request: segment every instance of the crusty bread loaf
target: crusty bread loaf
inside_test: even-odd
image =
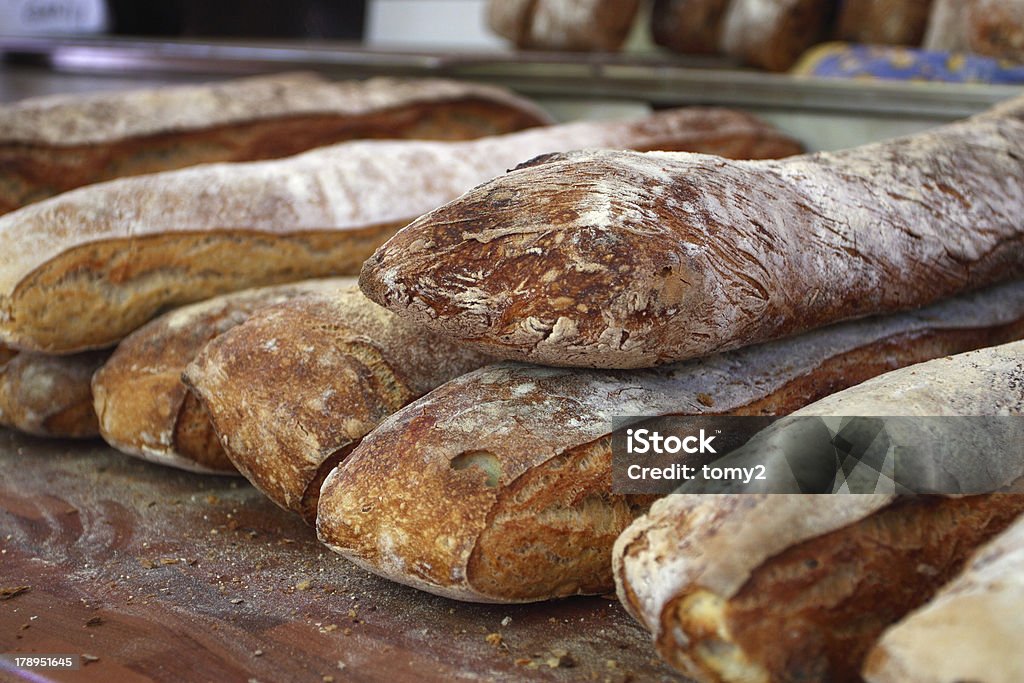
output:
[[[841,5],[836,31],[837,37],[841,40],[863,43],[919,46],[922,42],[932,7],[932,0],[845,0]]]
[[[864,678],[871,683],[955,683],[959,681],[977,681],[987,683],[1018,683],[1024,679],[1024,650],[1021,646],[1021,635],[1024,631],[1024,517],[978,551],[961,574],[941,589],[932,600],[888,630],[868,655],[864,668]]]
[[[105,361],[109,354],[105,351],[88,352],[69,356],[53,356],[35,353],[20,353],[0,346],[0,425],[14,428],[34,435],[59,438],[91,438],[99,435],[89,384],[93,372]]]
[[[210,342],[186,370],[185,379],[206,410],[229,458],[243,475],[281,507],[297,512],[312,525],[323,478],[379,421],[441,383],[486,363],[488,359],[406,322],[371,302],[355,287],[309,295],[260,310],[247,321]]]
[[[627,529],[615,544],[613,563],[621,601],[654,635],[659,652],[679,670],[702,681],[801,680],[857,681],[862,658],[883,629],[923,602],[959,569],[971,550],[1007,526],[1024,508],[1024,495],[1000,494],[954,498],[927,497],[903,498],[881,493],[872,495],[828,496],[741,494],[714,496],[673,495],[655,503],[650,512]],[[1024,340],[898,369],[822,399],[793,414],[818,416],[991,415],[1024,416]],[[1001,448],[983,448],[963,437],[960,451],[971,456],[976,469],[991,474],[993,490],[1011,485],[1024,474],[1018,419],[992,423],[986,440],[1002,440]]]
[[[612,584],[610,557],[613,540],[651,501],[646,497],[611,494],[611,421],[615,415],[786,414],[828,394],[899,366],[1024,336],[1024,283],[1014,283],[915,312],[842,324],[793,338],[652,370],[625,372],[578,371],[511,364],[494,365],[459,377],[398,412],[374,430],[326,480],[321,495],[317,526],[321,539],[333,549],[371,571],[421,589],[462,600],[516,602],[609,591]]]
[[[766,161],[732,161],[692,154],[612,152],[580,152],[546,157],[484,184],[413,222],[378,250],[364,265],[359,283],[370,298],[425,326],[468,342],[496,356],[546,364],[603,367],[640,367],[689,358],[792,334],[838,320],[920,306],[953,294],[1024,275],[1024,101],[1023,97],[971,119],[914,136],[841,151]]]
[[[580,51],[617,51],[626,40],[638,10],[640,0],[490,0],[487,9],[487,24],[494,32],[511,41],[517,48]]]
[[[721,44],[724,52],[749,65],[773,71],[787,71],[809,47],[819,42],[826,36],[835,8],[835,0],[731,0],[723,22]]]
[[[409,80],[382,78],[364,81],[329,82],[309,74],[288,74],[203,85],[84,95],[65,95],[36,98],[0,107],[0,214],[79,186],[114,178],[173,169],[209,162],[240,161],[283,157],[316,147],[357,138],[405,138],[466,139],[509,132],[551,122],[539,108],[501,88],[435,79]]]
[[[76,190],[0,217],[0,238],[6,247],[0,254],[0,340],[16,348],[64,353],[112,344],[151,318],[161,309],[244,288],[315,277],[355,273],[368,255],[401,225],[530,156],[580,147],[688,149],[755,156],[793,153],[797,143],[749,115],[725,110],[692,109],[661,113],[638,121],[577,123],[464,142],[391,141],[356,141],[316,150],[283,160],[210,165],[113,181]]]
[[[721,28],[729,0],[654,0],[651,16],[651,31],[655,43],[674,51],[686,54],[711,54],[719,52]]]
[[[237,472],[223,450],[204,409],[181,381],[182,372],[210,340],[243,322],[258,309],[311,293],[336,291],[354,285],[350,278],[307,281],[231,293],[177,309],[148,323],[124,339],[91,380],[101,436],[120,451],[162,464],[199,472],[229,474]]]
[[[956,573],[972,550],[1006,528],[1024,509],[1024,495],[998,494],[957,498],[927,497],[890,499],[881,495],[831,496],[737,494],[718,496],[670,496],[657,502],[640,522],[642,533],[629,528],[616,543],[615,556],[625,554],[625,570],[618,567],[621,599],[645,599],[656,611],[644,612],[645,624],[654,631],[658,651],[672,665],[698,682],[743,683],[750,681],[825,681],[843,683],[860,681],[859,670],[867,650],[886,627],[922,603]]]

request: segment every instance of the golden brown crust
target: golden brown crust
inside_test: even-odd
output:
[[[454,379],[392,416],[369,435],[323,485],[318,521],[319,536],[338,553],[387,578],[456,599],[489,602],[518,602],[609,590],[612,584],[610,557],[612,540],[650,503],[650,499],[611,494],[611,421],[615,415],[786,414],[826,395],[892,368],[1024,336],[1024,284],[1016,283],[912,313],[844,324],[785,340],[657,369],[627,372],[571,370],[509,364],[489,366]]]
[[[123,452],[160,463],[204,472],[235,473],[235,469],[223,451],[205,410],[187,390],[181,380],[182,372],[209,341],[244,321],[258,309],[313,292],[331,291],[351,286],[352,281],[344,278],[310,281],[242,291],[220,296],[172,311],[148,323],[125,338],[91,381],[102,437]]]
[[[754,154],[795,152],[794,141],[748,115],[722,110],[687,110],[661,113],[639,121],[570,124],[465,142],[397,141],[354,141],[280,160],[231,164],[211,164],[177,171],[121,179],[76,190],[0,217],[0,236],[8,248],[0,254],[0,338],[19,348],[65,353],[114,342],[149,319],[156,311],[235,289],[314,277],[352,273],[378,243],[397,227],[533,154],[587,146],[694,148]],[[250,255],[243,261],[233,257],[240,248]]]
[[[359,282],[369,297],[414,321],[504,358],[564,366],[635,368],[681,360],[793,334],[841,320],[911,308],[1024,274],[1024,167],[1017,161],[1024,156],[1024,99],[1016,99],[979,117],[914,136],[841,151],[766,161],[733,161],[693,154],[615,152],[581,152],[548,156],[480,186],[414,221],[379,249],[363,267]]]
[[[966,7],[966,36],[970,50],[982,55],[1019,62],[1024,61],[1024,0],[965,0]]]
[[[71,343],[68,328],[84,330],[73,342],[75,347],[103,347],[123,337],[164,310],[252,286],[265,286],[310,278],[355,274],[366,257],[400,227],[394,223],[356,230],[274,234],[236,230],[141,236],[130,239],[112,239],[76,247],[51,260],[24,279],[11,297],[10,318],[19,323],[19,340],[32,339],[32,345],[48,351],[62,351]],[[108,299],[111,285],[131,299],[131,305],[120,310]],[[49,305],[71,288],[78,295],[60,307]]]
[[[408,324],[366,299],[355,287],[327,294],[309,295],[266,308],[208,344],[186,371],[185,380],[206,408],[228,456],[242,474],[280,506],[299,513],[313,524],[320,487],[312,485],[368,432],[394,411],[442,382],[485,363],[486,358]]]
[[[98,436],[99,432],[89,383],[93,373],[106,359],[110,352],[102,351],[57,357],[34,353],[17,353],[0,346],[0,424],[39,436],[63,438],[92,438]]]

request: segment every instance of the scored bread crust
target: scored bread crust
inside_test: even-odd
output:
[[[92,392],[101,435],[111,445],[121,451],[157,463],[203,473],[235,474],[236,470],[223,451],[204,410],[189,394],[181,379],[182,372],[210,340],[243,322],[259,309],[311,293],[328,292],[350,287],[355,283],[349,277],[302,282],[234,292],[174,310],[152,321],[126,337],[92,378]]]
[[[89,385],[92,374],[108,357],[109,351],[97,351],[67,356],[53,356],[35,353],[19,353],[0,346],[0,425],[38,436],[58,438],[92,438],[99,435],[98,426]]]
[[[500,87],[441,79],[413,79],[375,78],[362,81],[328,81],[311,73],[287,73],[275,75],[245,78],[210,84],[174,86],[104,93],[42,96],[0,106],[0,144],[50,145],[59,147],[102,143],[172,131],[203,129],[268,118],[327,113],[356,116],[414,104],[466,100],[491,101],[522,112],[533,120],[533,126],[550,123],[550,117],[535,104]]]
[[[534,105],[499,88],[432,79],[423,80],[371,79],[367,81],[329,82],[304,74],[289,74],[202,85],[88,95],[56,96],[25,100],[0,109],[0,214],[77,187],[107,180],[215,162],[235,162],[284,157],[318,147],[358,138],[472,139],[550,123],[550,119]]]
[[[390,417],[367,437],[323,483],[317,527],[322,541],[352,561],[387,578],[448,597],[479,602],[521,602],[610,590],[612,581],[609,559],[615,536],[650,504],[650,497],[611,494],[611,421],[616,415],[785,414],[834,391],[907,364],[1024,336],[1024,284],[1013,283],[914,312],[838,325],[793,338],[656,369],[627,372],[582,371],[508,364],[493,365],[456,378]]]
[[[387,416],[440,383],[489,362],[486,357],[411,325],[365,298],[355,286],[325,293],[311,294],[260,310],[245,322],[210,342],[184,372],[186,382],[205,408],[227,454],[238,470],[280,507],[297,512],[312,525],[323,477],[361,438]]]
[[[376,251],[361,270],[360,285],[370,298],[431,329],[452,335],[500,357],[552,365],[633,368],[675,361],[797,333],[835,321],[915,307],[1024,274],[1024,101],[1023,97],[971,119],[913,136],[842,151],[763,161],[735,161],[693,154],[596,151],[553,155],[484,184],[413,222]]]
[[[0,340],[16,348],[64,353],[111,344],[150,319],[158,310],[238,289],[314,277],[353,274],[374,249],[403,224],[530,156],[579,147],[696,149],[757,156],[793,153],[800,145],[752,116],[726,110],[680,110],[660,113],[637,121],[574,123],[465,142],[403,141],[355,141],[316,150],[282,160],[210,165],[113,181],[75,190],[0,217],[0,236],[6,247],[0,254]]]
[[[960,575],[944,587],[925,605],[886,631],[865,660],[863,676],[870,683],[955,683],[959,681],[983,681],[987,683],[1016,683],[1024,679],[1024,654],[1019,644],[1024,628],[1024,521],[1023,517],[976,553]]]
[[[761,573],[772,570],[772,558],[802,543],[848,527],[893,503],[896,494],[811,496],[775,494],[737,494],[716,496],[672,495],[659,501],[618,538],[612,554],[619,598],[634,617],[651,630],[660,653],[678,669],[701,680],[736,680],[729,671],[741,670],[748,681],[792,674],[776,667],[822,667],[817,673],[833,679],[841,673],[832,668],[838,660],[856,665],[886,623],[861,624],[855,652],[837,653],[828,637],[815,642],[776,643],[776,654],[766,655],[758,635],[740,620],[729,621],[734,598]],[[810,404],[792,415],[842,416],[851,415],[885,416],[1024,415],[1024,342],[1019,341],[930,361],[895,370]],[[993,470],[996,487],[1008,486],[1021,476],[1022,461],[995,468],[987,460],[1020,450],[1008,429],[1001,448],[974,452],[967,443],[964,450],[975,455],[977,468]],[[1024,508],[1024,496],[996,496],[993,506],[993,518],[1008,522]],[[972,523],[963,526],[996,534],[1000,529]],[[956,569],[955,558],[940,568],[945,575]],[[786,618],[784,599],[774,613],[783,622]],[[905,612],[928,597],[924,589],[918,603],[902,602]],[[905,549],[904,562],[913,562],[912,547]],[[827,635],[832,627],[825,622],[818,627]],[[868,583],[851,574],[854,586]],[[820,596],[821,605],[828,605],[829,595]],[[844,681],[857,670],[841,672]],[[943,544],[956,545],[953,540],[943,536]],[[861,609],[869,612],[876,605],[864,604]],[[810,565],[804,571],[812,574],[818,565]],[[831,596],[837,600],[856,594]],[[961,546],[959,560],[967,553]],[[744,632],[752,638],[744,643]]]

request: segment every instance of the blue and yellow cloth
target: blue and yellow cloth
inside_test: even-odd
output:
[[[795,74],[823,77],[873,80],[934,81],[960,83],[1024,84],[1024,65],[976,55],[928,51],[908,47],[838,43],[825,43],[807,51],[791,72]]]

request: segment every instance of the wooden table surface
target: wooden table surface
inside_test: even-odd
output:
[[[202,681],[284,682],[442,680],[646,681],[681,680],[658,660],[648,637],[612,598],[593,597],[521,606],[474,605],[447,600],[379,579],[328,551],[298,518],[275,507],[242,479],[194,475],[135,460],[96,442],[47,441],[0,430],[0,589],[30,588],[11,597],[0,591],[0,653],[89,655],[91,659],[76,671],[34,669],[28,674],[0,670],[0,680],[97,681],[123,683],[139,681]]]

